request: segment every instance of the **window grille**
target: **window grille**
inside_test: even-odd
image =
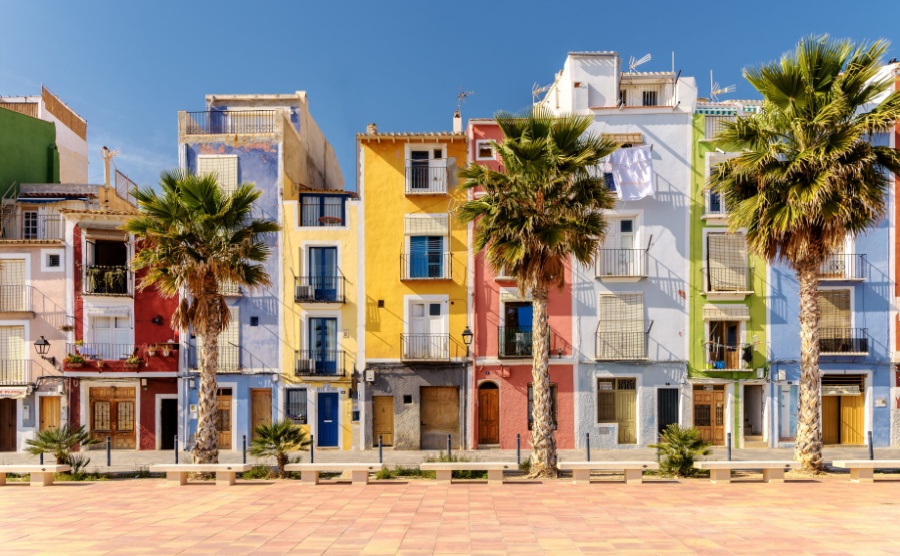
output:
[[[645,357],[644,320],[643,293],[614,293],[599,295],[599,324],[597,334],[597,359],[641,359]]]
[[[286,389],[285,415],[297,424],[307,424],[307,389]]]
[[[134,402],[117,402],[117,431],[121,432],[134,431]]]
[[[748,290],[748,258],[746,245],[743,234],[712,233],[707,236],[707,258],[708,292],[742,292]]]
[[[226,155],[206,156],[202,155],[198,156],[197,169],[197,175],[214,174],[218,182],[226,193],[231,193],[237,189],[238,183],[238,157],[235,155]]]
[[[96,401],[94,405],[93,425],[92,430],[96,432],[109,432],[111,429],[110,415],[111,403],[107,401]]]

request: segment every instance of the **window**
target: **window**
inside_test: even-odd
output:
[[[747,249],[743,234],[719,233],[710,233],[707,237],[707,292],[747,292],[749,287],[749,273]]]
[[[49,254],[47,257],[47,261],[46,266],[49,268],[59,268],[61,263],[59,254]]]
[[[405,194],[445,194],[447,190],[447,161],[443,156],[443,147],[425,148],[420,147],[409,151],[409,158],[406,162]]]
[[[92,343],[82,346],[81,350],[82,354],[96,359],[111,360],[125,359],[133,353],[133,332],[129,317],[96,316],[90,318],[90,338]]]
[[[218,339],[218,372],[233,372],[241,369],[240,354],[240,314],[239,307],[235,306],[229,307],[230,313],[230,319],[227,328],[220,333]],[[197,336],[197,345],[198,353],[197,362],[199,367],[203,344],[201,336]]]
[[[744,367],[741,362],[744,352],[744,348],[741,342],[741,324],[737,321],[718,320],[708,322],[707,356],[709,364],[715,369],[740,369]]]
[[[309,318],[308,323],[308,338],[309,358],[312,363],[314,372],[318,374],[338,375],[338,368],[339,352],[337,348],[337,318]]]
[[[604,239],[604,243],[598,255],[597,266],[597,275],[603,277],[639,277],[645,275],[644,255],[643,251],[637,248],[637,233],[636,218],[609,219],[607,234]]]
[[[410,239],[410,259],[409,266],[411,278],[439,278],[443,277],[443,243],[444,238],[440,236],[412,236]]]
[[[620,89],[619,94],[619,105],[622,106],[627,106],[627,97],[628,99],[627,90],[625,89]]]
[[[636,444],[636,378],[599,378],[597,384],[598,397],[597,402],[597,424],[618,424],[618,444]]]
[[[724,204],[719,193],[707,189],[706,196],[706,209],[705,213],[708,215],[724,215],[726,211],[724,209]]]
[[[110,415],[111,411],[111,402],[107,401],[95,401],[93,409],[93,426],[90,428],[95,432],[111,432],[111,427]]]
[[[852,289],[829,289],[819,291],[819,297],[818,304],[820,312],[819,327],[819,339],[820,353],[868,353],[868,338],[866,329],[852,329],[851,297]]]
[[[0,259],[0,312],[6,311],[10,312],[23,311],[27,310],[27,290],[25,280],[25,273],[26,267],[24,259]]]
[[[476,142],[476,160],[493,160],[495,156],[492,145],[490,140],[480,140]]]
[[[658,92],[655,90],[643,90],[642,93],[642,106],[658,106]]]
[[[24,326],[0,326],[0,384],[26,384],[31,380],[28,375],[29,362],[27,352],[25,348],[25,333]]]
[[[551,401],[551,415],[552,425],[554,429],[558,429],[558,390],[557,385],[550,383]],[[527,387],[528,407],[527,406],[528,430],[532,430],[533,426],[533,383],[529,383]]]
[[[237,155],[199,155],[197,161],[197,175],[213,174],[225,192],[230,193],[236,190],[239,184],[238,177],[238,159]]]
[[[446,247],[449,241],[449,220],[447,214],[414,214],[405,216],[404,227],[407,238],[407,252],[401,256],[402,279],[448,279],[450,275],[450,256],[446,251]]]
[[[85,240],[85,264],[83,268],[83,287],[84,293],[106,295],[126,295],[130,293],[131,272],[128,263],[128,247],[125,241],[95,240]]]
[[[23,218],[22,223],[22,239],[38,239],[38,213],[35,211],[26,211],[22,213]]]
[[[296,424],[307,424],[307,389],[286,389],[285,414],[287,418],[292,420]]]
[[[307,227],[342,226],[344,223],[344,210],[346,197],[337,195],[300,195],[300,226]]]
[[[134,430],[134,403],[132,402],[119,401],[117,404],[117,432],[129,432]]]
[[[643,297],[642,293],[605,293],[599,295],[598,307],[599,311],[599,321],[597,335],[596,358],[600,360],[629,360],[646,358]]]

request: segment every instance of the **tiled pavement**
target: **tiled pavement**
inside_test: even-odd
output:
[[[515,482],[493,486],[476,482],[446,486],[423,480],[353,486],[349,484],[304,485],[296,481],[261,482],[222,488],[209,483],[176,488],[164,486],[161,479],[121,480],[93,483],[66,483],[42,489],[21,485],[0,486],[0,551],[4,554],[339,554],[526,553],[573,554],[605,552],[675,554],[838,554],[897,554],[896,524],[900,517],[900,482],[884,478],[874,484],[853,484],[840,477],[790,481],[782,485],[761,483],[757,474],[727,485],[712,485],[707,480],[648,481],[641,485],[604,482],[576,486],[567,481]]]

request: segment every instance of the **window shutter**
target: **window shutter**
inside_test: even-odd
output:
[[[715,233],[707,235],[707,271],[709,279],[708,285],[709,291],[718,292],[729,292],[746,291],[748,287],[748,268],[746,243],[742,234],[731,234]]]
[[[25,286],[25,259],[7,259],[0,261],[0,291],[0,311],[25,311],[27,308],[27,294]]]
[[[0,326],[0,363],[24,360],[26,360],[24,326]]]
[[[840,289],[838,290],[823,290],[819,292],[819,303],[820,316],[819,325],[820,329],[850,329],[850,289]]]
[[[227,155],[205,156],[198,156],[197,171],[198,175],[214,174],[218,182],[227,193],[233,192],[238,187],[238,157],[235,155]]]
[[[598,355],[598,359],[639,359],[644,357],[644,322],[643,293],[616,293],[614,294],[600,294],[599,298]]]
[[[230,312],[230,321],[227,328],[219,333],[218,340],[219,370],[237,370],[240,366],[240,328],[239,307],[234,306],[229,308]],[[198,361],[202,354],[203,346],[203,337],[197,335]]]

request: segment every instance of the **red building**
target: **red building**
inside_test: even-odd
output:
[[[485,261],[483,253],[475,253],[473,266],[474,355],[475,359],[472,446],[497,446],[503,449],[516,448],[516,434],[521,435],[521,447],[526,450],[530,446],[532,362],[532,312],[530,295],[520,295],[515,281],[506,276],[497,275]],[[557,427],[556,437],[558,448],[574,449],[574,363],[572,347],[572,304],[571,269],[567,267],[564,289],[551,288],[548,304],[550,331],[550,379],[555,403],[554,416]],[[491,148],[491,141],[501,142],[502,132],[493,120],[472,119],[468,128],[470,149],[469,161],[497,169],[499,164]]]

